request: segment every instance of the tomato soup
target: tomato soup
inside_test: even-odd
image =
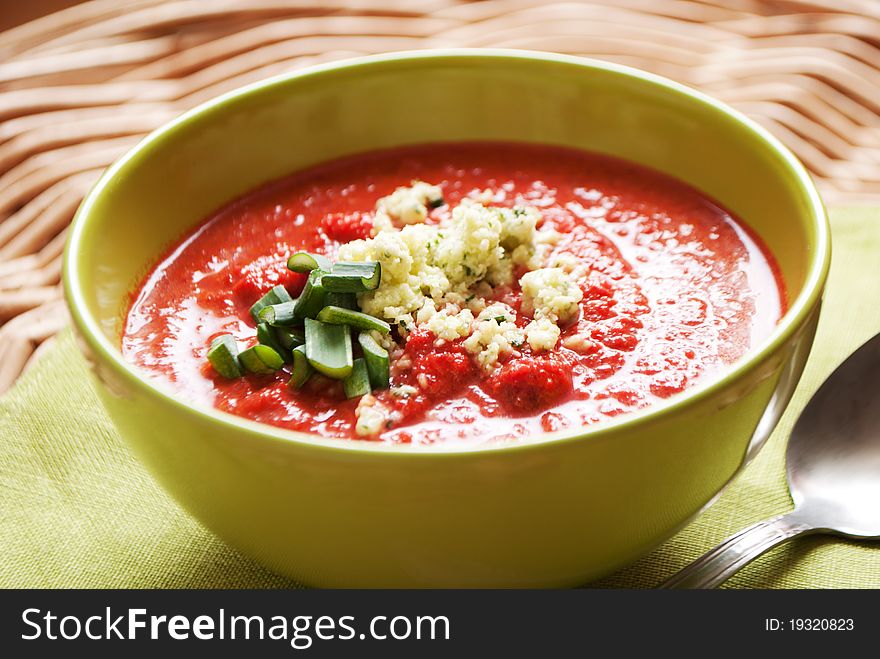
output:
[[[446,143],[407,147],[344,158],[297,173],[255,191],[219,210],[173,247],[141,282],[126,317],[121,346],[126,357],[188,400],[271,425],[331,437],[404,443],[511,441],[539,433],[589,425],[651,405],[717,375],[770,333],[785,310],[785,293],[773,257],[741,221],[697,190],[655,171],[617,159],[559,147],[506,143]],[[291,342],[284,347],[258,337],[257,320],[271,319]],[[317,300],[313,310],[282,323],[285,300]],[[329,339],[316,333],[319,326],[334,341],[332,350],[347,350],[337,368],[322,361]],[[291,271],[287,258],[299,252],[320,265]],[[249,349],[261,341],[275,347],[285,363],[266,356]],[[315,298],[316,291],[339,281],[343,297]],[[278,313],[258,315],[271,290],[283,295],[268,302]],[[220,336],[226,362],[208,359]],[[372,346],[384,357],[370,361]]]

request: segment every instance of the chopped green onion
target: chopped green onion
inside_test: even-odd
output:
[[[276,327],[272,329],[277,341],[281,347],[288,350],[292,350],[297,347],[305,344],[304,330],[301,327],[289,328]]]
[[[377,262],[338,262],[333,267],[330,273],[323,276],[322,284],[328,291],[357,293],[376,289],[379,285],[381,278],[381,265]]]
[[[290,388],[297,389],[301,388],[310,377],[313,371],[312,367],[309,363],[307,358],[305,345],[300,345],[293,349],[292,353],[293,359],[293,365],[290,379],[286,385]]]
[[[268,346],[273,349],[287,362],[291,361],[290,349],[283,346],[276,333],[274,328],[264,321],[257,325],[257,339],[259,343]]]
[[[299,318],[315,318],[320,311],[324,306],[324,300],[326,291],[322,284],[322,278],[326,272],[320,269],[315,269],[310,272],[308,279],[301,295],[296,302],[294,309],[294,314]]]
[[[389,387],[390,379],[389,356],[387,350],[377,343],[372,336],[365,332],[361,332],[357,338],[363,352],[372,387],[378,389],[384,389]]]
[[[283,285],[277,285],[268,292],[253,305],[250,309],[250,313],[256,323],[260,323],[259,312],[265,307],[292,301],[291,297]]]
[[[239,356],[238,347],[235,338],[231,335],[226,334],[218,337],[213,340],[208,351],[207,356],[209,361],[213,367],[221,376],[231,379],[242,376],[243,372]]]
[[[360,310],[355,293],[331,292],[327,292],[325,299],[325,306],[333,306],[356,311]]]
[[[370,393],[371,389],[366,362],[363,358],[359,358],[353,361],[353,367],[350,375],[343,380],[343,386],[346,397],[350,399],[359,397],[364,395]]]
[[[248,348],[240,353],[239,358],[245,369],[251,372],[259,374],[267,374],[272,373],[282,367],[284,360],[274,349],[268,346],[260,344],[257,344]]]
[[[273,326],[278,327],[290,326],[295,324],[299,324],[299,319],[295,315],[295,310],[296,302],[292,301],[279,304],[267,306],[260,310],[259,315],[260,320]]]
[[[376,330],[383,334],[390,333],[390,325],[384,321],[368,314],[339,307],[329,306],[325,306],[318,315],[317,319],[323,322],[335,325],[347,325],[353,328],[364,330]]]
[[[312,254],[305,252],[298,252],[289,257],[287,264],[288,269],[295,272],[302,273],[309,272],[316,269],[320,269],[329,271],[333,265],[325,256],[317,254]]]
[[[430,209],[435,209],[443,205],[444,205],[445,201],[442,195],[440,196],[427,199],[426,206]]]
[[[353,361],[350,330],[347,326],[327,324],[319,321],[307,318],[305,322],[306,354],[312,367],[331,378],[342,379],[348,376],[352,372]]]

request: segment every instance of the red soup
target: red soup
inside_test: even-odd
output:
[[[355,156],[320,165],[264,187],[221,209],[171,249],[140,284],[127,315],[122,343],[124,355],[185,398],[264,423],[330,437],[408,443],[507,441],[541,432],[584,426],[652,405],[720,372],[770,333],[785,309],[785,295],[773,256],[739,220],[693,188],[642,166],[594,154],[555,147],[500,143],[457,143],[423,145]]]

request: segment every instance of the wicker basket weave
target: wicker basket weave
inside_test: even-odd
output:
[[[501,46],[581,54],[640,67],[702,89],[744,111],[782,139],[809,166],[830,202],[880,202],[880,3],[876,0],[814,0],[762,2],[757,0],[601,0],[558,2],[535,0],[170,0],[92,0],[0,34],[0,392],[4,391],[67,320],[60,285],[60,260],[67,226],[82,197],[103,169],[146,133],[182,111],[220,93],[261,78],[324,61],[377,52],[451,46]]]

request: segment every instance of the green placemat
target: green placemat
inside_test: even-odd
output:
[[[296,583],[271,573],[231,549],[199,525],[164,494],[130,453],[105,415],[94,392],[69,330],[0,402],[0,587],[120,587],[124,588],[297,587]],[[784,481],[784,445],[795,416],[827,374],[858,345],[880,330],[880,209],[838,209],[832,214],[834,258],[816,345],[797,393],[777,432],[760,454],[705,514],[661,547],[634,564],[595,585],[606,587],[652,587],[730,534],[751,523],[791,508]],[[765,555],[729,581],[727,587],[797,588],[802,587],[880,587],[880,544],[861,544],[816,535],[794,541]]]

